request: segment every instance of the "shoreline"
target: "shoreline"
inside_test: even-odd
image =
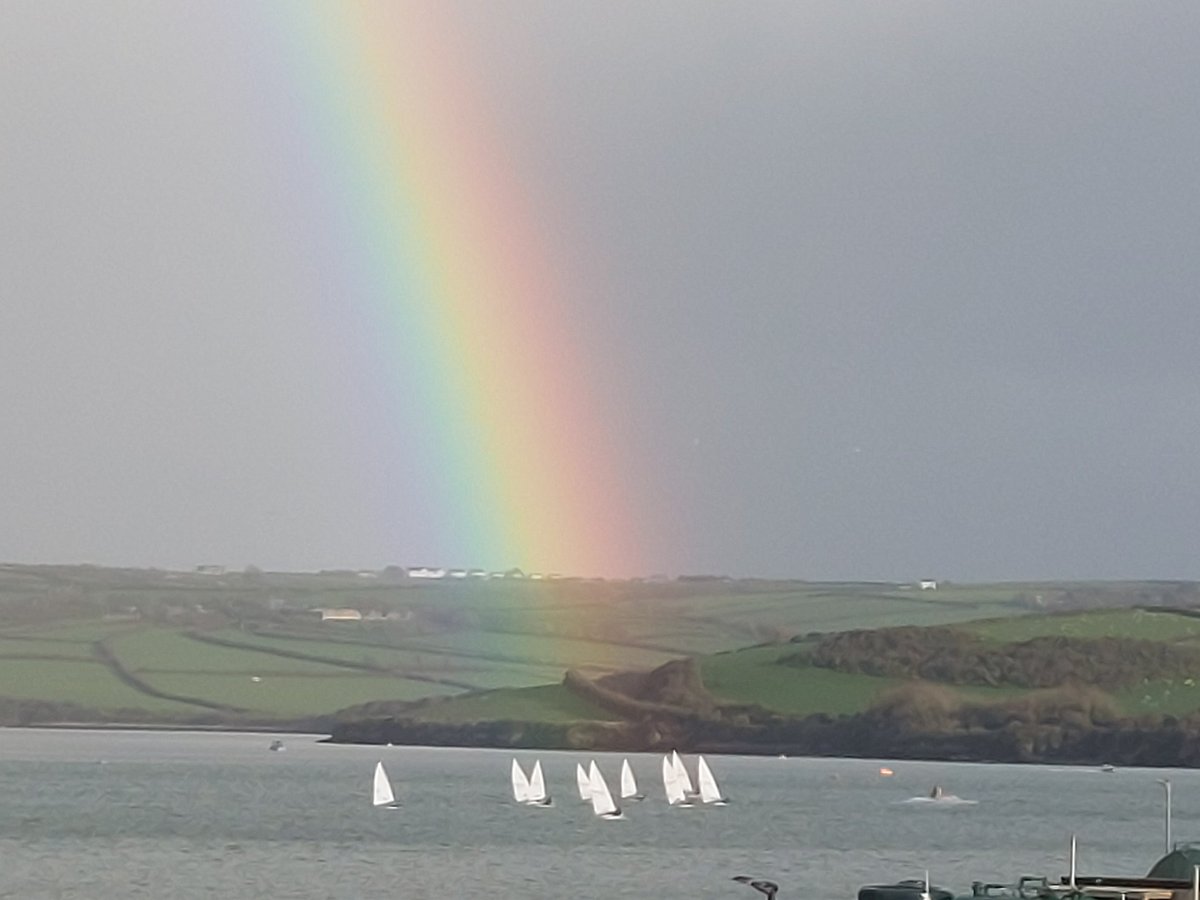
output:
[[[304,728],[261,725],[232,726],[228,725],[151,723],[106,722],[62,722],[11,723],[0,725],[1,729],[104,731],[190,732],[272,734],[303,734],[329,736],[329,730],[313,730]]]
[[[1199,767],[1183,759],[1162,755],[1147,758],[1141,753],[1125,757],[1107,757],[1102,760],[1041,754],[1032,755],[944,753],[914,753],[901,746],[881,744],[855,748],[816,747],[782,743],[778,744],[704,741],[680,743],[677,747],[616,745],[600,742],[583,744],[566,741],[516,742],[497,740],[495,731],[480,724],[452,727],[458,738],[473,730],[472,738],[450,742],[424,728],[394,730],[397,723],[374,739],[349,739],[332,731],[257,725],[240,727],[220,725],[112,722],[65,722],[0,725],[0,730],[66,731],[235,734],[308,736],[315,739],[314,743],[348,746],[379,746],[446,749],[546,752],[617,752],[654,754],[676,749],[685,754],[696,753],[718,756],[775,757],[789,759],[828,759],[980,764],[985,765],[1044,765],[1086,768],[1157,768],[1190,769]]]

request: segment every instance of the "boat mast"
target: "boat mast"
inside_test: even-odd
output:
[[[1164,821],[1164,831],[1165,853],[1170,854],[1172,850],[1172,787],[1170,779],[1158,779],[1158,783],[1163,786],[1165,798]]]

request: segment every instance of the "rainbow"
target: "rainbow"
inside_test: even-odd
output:
[[[391,398],[407,453],[420,457],[420,469],[435,487],[437,514],[428,524],[449,564],[581,575],[630,575],[640,570],[637,536],[611,430],[616,419],[594,387],[601,367],[572,328],[564,302],[572,293],[571,276],[537,224],[542,218],[505,159],[505,145],[466,63],[470,57],[453,28],[454,4],[338,4],[281,4],[275,23],[286,36],[291,70],[304,85],[298,102],[322,175],[330,223],[327,239],[355,275],[350,297],[371,356]]]

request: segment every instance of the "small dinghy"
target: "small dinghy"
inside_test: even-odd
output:
[[[699,795],[703,804],[724,805],[728,804],[728,798],[722,796],[715,779],[704,757],[700,755],[697,762],[698,771]]]
[[[593,811],[598,817],[611,820],[624,818],[622,811],[616,804],[601,773],[593,760],[590,764],[588,773]]]
[[[381,760],[375,767],[372,786],[372,802],[375,807],[392,808],[398,808],[390,781]]]
[[[639,793],[634,775],[631,767],[627,758],[623,760],[621,770],[621,784],[620,795],[622,800],[639,801],[646,799],[644,794]]]
[[[678,770],[675,766],[670,756],[664,756],[662,762],[662,774],[665,794],[668,804],[673,807],[688,807],[692,805],[688,798]]]

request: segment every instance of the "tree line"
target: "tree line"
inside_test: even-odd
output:
[[[883,629],[850,631],[826,635],[812,648],[780,659],[783,665],[816,666],[842,672],[964,685],[1051,688],[1077,683],[1095,685],[1110,691],[1147,679],[1188,678],[1200,671],[1200,649],[1185,645],[1122,637],[1082,638],[1047,636],[1006,643],[989,642],[964,629],[949,627],[925,628],[907,626]]]

